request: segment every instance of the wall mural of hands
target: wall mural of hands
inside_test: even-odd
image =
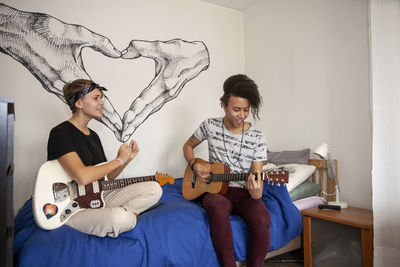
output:
[[[119,142],[125,142],[150,115],[158,111],[167,102],[177,97],[187,82],[197,77],[200,73],[208,68],[210,62],[208,50],[204,43],[199,41],[191,42],[179,39],[175,39],[167,41],[153,41],[133,40],[125,50],[121,52],[117,50],[108,38],[92,31],[80,25],[65,23],[47,14],[28,12],[21,11],[0,3],[0,51],[10,56],[25,66],[39,81],[47,91],[54,94],[65,103],[62,93],[62,88],[65,83],[79,78],[90,79],[90,76],[85,69],[81,54],[83,48],[88,47],[105,55],[112,58],[135,59],[141,57],[149,58],[155,61],[155,74],[153,79],[149,84],[132,103],[130,107],[124,114],[122,118],[111,103],[110,99],[105,96],[103,111],[103,117],[99,120],[113,131]]]
[[[128,110],[124,115],[122,120],[124,126],[122,140],[128,140],[131,134],[152,114],[157,111],[167,102],[177,97],[180,92],[186,83],[196,77],[199,73],[208,68],[209,62],[209,55],[205,45],[201,42],[189,42],[178,39],[165,42],[159,41],[152,42],[146,41],[131,41],[129,47],[122,52],[122,58],[131,59],[141,57],[152,58],[155,62],[155,77],[150,83],[133,102]]]

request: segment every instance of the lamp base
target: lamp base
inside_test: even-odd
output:
[[[340,206],[343,210],[343,208],[347,208],[348,206],[347,202],[343,202],[339,201],[341,202],[333,201],[329,201],[328,204],[331,205],[335,205]]]

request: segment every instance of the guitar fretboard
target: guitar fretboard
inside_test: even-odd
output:
[[[239,181],[245,181],[247,180],[250,173],[233,173],[231,174],[213,174],[212,179],[212,181],[217,182]],[[276,181],[285,182],[285,179],[279,179],[282,177],[279,177],[281,173],[283,176],[283,172],[275,171],[273,172],[264,172],[260,173],[261,175],[261,179],[264,180]],[[256,173],[253,174],[257,177]]]
[[[121,179],[117,179],[106,181],[101,181],[101,184],[102,190],[110,190],[117,189],[133,184],[141,182],[153,181],[157,181],[157,180],[155,176],[142,176],[144,177],[127,178]]]
[[[244,181],[248,179],[249,173],[235,173],[231,174],[213,174],[212,179],[212,181],[216,182],[220,182],[237,181]]]

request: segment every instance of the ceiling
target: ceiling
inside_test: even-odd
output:
[[[201,1],[210,3],[222,6],[239,10],[244,10],[259,0],[201,0]]]

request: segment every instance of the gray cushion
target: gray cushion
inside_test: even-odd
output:
[[[267,161],[264,163],[273,163],[277,165],[290,164],[290,163],[303,164],[307,164],[309,163],[310,153],[310,149],[308,148],[306,149],[295,151],[286,151],[272,152],[268,151],[267,154]]]
[[[293,189],[289,194],[293,202],[294,201],[304,198],[317,195],[320,191],[320,186],[314,183],[307,181],[304,182]]]

